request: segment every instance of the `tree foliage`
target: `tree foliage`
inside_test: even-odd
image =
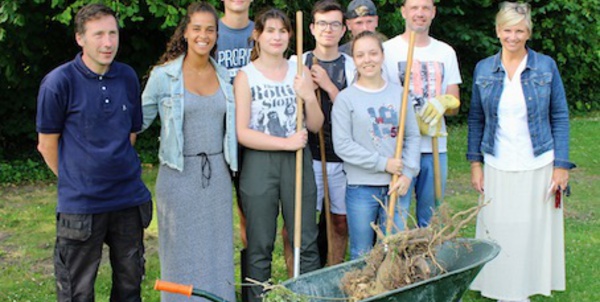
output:
[[[32,155],[36,147],[35,116],[37,90],[43,76],[58,65],[72,59],[79,50],[74,40],[72,20],[76,11],[90,1],[80,0],[4,0],[0,5],[0,40],[3,50],[0,54],[0,93],[3,101],[0,107],[0,117],[3,122],[0,128],[0,160]],[[598,33],[600,29],[600,0],[575,1],[571,0],[530,0],[533,10],[533,36],[529,44],[534,49],[550,55],[557,61],[564,81],[571,110],[575,112],[583,112],[600,109],[600,104],[596,101],[600,96],[600,43]],[[457,51],[463,82],[461,86],[463,105],[460,109],[463,113],[467,111],[471,88],[471,75],[476,62],[497,52],[500,47],[494,32],[494,16],[497,10],[498,1],[486,0],[446,0],[437,2],[437,15],[430,34],[452,45]],[[165,44],[191,0],[103,0],[118,13],[121,30],[121,42],[117,60],[131,64],[142,78],[164,50]],[[304,12],[304,50],[312,49],[315,45],[308,30],[313,1],[265,0],[254,0],[251,6],[251,16],[267,7],[278,7],[287,13],[295,24],[295,11],[300,10]],[[399,8],[403,0],[375,0],[380,15],[379,30],[389,38],[403,32],[404,26]],[[138,145],[155,153],[157,132],[150,135],[143,135]],[[222,10],[222,2],[218,0],[209,0],[217,9]],[[296,52],[293,40],[289,52]],[[342,5],[347,5],[350,0],[341,0]]]

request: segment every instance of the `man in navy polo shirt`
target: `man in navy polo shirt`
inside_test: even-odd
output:
[[[94,283],[101,258],[103,242],[110,247],[110,260],[113,271],[111,301],[141,301],[141,283],[144,272],[143,229],[149,224],[152,214],[151,195],[141,179],[141,163],[133,147],[136,137],[135,133],[141,129],[140,89],[138,79],[133,69],[127,65],[113,61],[119,45],[119,31],[114,11],[102,4],[91,4],[82,8],[75,17],[76,40],[82,51],[73,60],[51,71],[42,81],[38,97],[37,128],[39,140],[38,149],[49,167],[58,176],[57,235],[54,256],[58,301],[94,301]]]

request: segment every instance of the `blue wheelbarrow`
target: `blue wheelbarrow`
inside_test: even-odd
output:
[[[500,248],[497,244],[486,240],[472,239],[457,239],[444,243],[436,249],[436,260],[443,268],[445,272],[434,277],[392,290],[360,301],[365,302],[397,302],[401,301],[422,302],[447,302],[458,301],[462,296],[484,265],[498,255]],[[346,272],[362,268],[365,264],[364,259],[359,259],[304,274],[296,278],[285,281],[281,285],[295,293],[306,297],[310,302],[323,302],[338,301],[348,298],[341,290],[340,281]],[[214,302],[229,302],[208,292],[196,289],[191,286],[186,286],[169,283],[166,287],[164,281],[157,281],[155,289],[188,295],[200,296]],[[431,271],[438,270],[432,264]]]

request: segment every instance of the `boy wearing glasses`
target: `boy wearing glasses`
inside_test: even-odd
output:
[[[351,57],[339,51],[339,42],[346,32],[343,7],[335,0],[323,0],[316,2],[312,12],[313,21],[310,25],[310,30],[315,39],[315,49],[304,53],[302,57],[306,66],[310,69],[313,80],[319,91],[321,108],[324,113],[325,119],[322,130],[324,138],[326,169],[328,181],[333,234],[333,251],[327,251],[327,242],[325,221],[323,213],[323,205],[324,193],[322,172],[321,151],[318,134],[309,133],[309,144],[313,160],[313,167],[318,190],[317,205],[317,210],[321,212],[319,240],[318,240],[321,257],[321,262],[324,266],[327,258],[327,252],[333,253],[331,265],[343,262],[346,252],[348,236],[345,201],[346,180],[342,165],[342,160],[334,153],[331,135],[331,111],[334,99],[340,91],[353,82],[354,65]],[[313,65],[313,58],[317,59],[317,63]],[[289,59],[296,60],[296,56]]]

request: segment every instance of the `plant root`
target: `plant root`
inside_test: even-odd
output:
[[[417,282],[431,278],[445,272],[444,267],[435,259],[435,251],[436,247],[447,241],[455,239],[459,234],[460,230],[472,220],[487,203],[480,203],[479,205],[457,213],[451,216],[447,205],[445,204],[437,208],[429,226],[424,228],[417,228],[399,232],[388,236],[384,236],[384,231],[377,225],[371,224],[380,242],[376,245],[366,257],[366,265],[361,269],[348,272],[341,279],[341,289],[353,300],[361,300]]]

